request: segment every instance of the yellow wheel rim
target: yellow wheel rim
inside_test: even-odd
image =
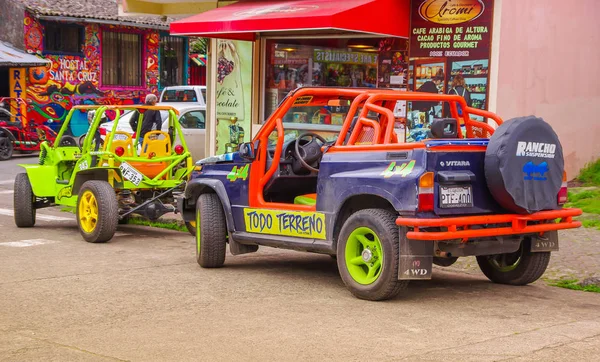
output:
[[[91,191],[86,191],[80,196],[79,207],[79,219],[81,228],[87,233],[92,233],[97,225],[98,219],[98,205],[96,199],[94,195]]]
[[[189,222],[190,226],[191,226],[195,228],[196,226],[196,221],[191,221]]]

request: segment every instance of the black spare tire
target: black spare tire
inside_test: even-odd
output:
[[[485,161],[485,176],[488,187],[493,197],[501,206],[510,211],[521,214],[528,214],[544,210],[559,209],[557,196],[562,184],[564,165],[563,151],[558,137],[549,124],[539,118],[532,116],[510,119],[498,127],[490,139],[486,152]]]

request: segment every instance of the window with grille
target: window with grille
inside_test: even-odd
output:
[[[142,48],[141,35],[137,34],[117,32],[104,31],[102,35],[102,82],[103,86],[116,86],[133,87],[142,86],[143,82],[142,65]]]
[[[184,73],[185,47],[184,38],[169,36],[161,36],[160,51],[160,87],[163,88],[169,86],[184,85]]]
[[[71,24],[65,24],[57,22],[44,22],[45,35],[44,39],[45,43],[44,53],[70,54],[82,54],[84,41],[84,27],[79,25]]]

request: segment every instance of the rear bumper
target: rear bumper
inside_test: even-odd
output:
[[[442,240],[461,239],[465,241],[471,238],[480,238],[510,235],[542,233],[550,231],[581,227],[581,222],[573,220],[573,216],[582,215],[582,209],[566,208],[559,210],[543,211],[528,215],[512,214],[472,216],[428,219],[408,218],[397,218],[396,225],[415,228],[407,233],[407,238],[415,240]],[[422,231],[421,228],[445,228],[445,231]]]

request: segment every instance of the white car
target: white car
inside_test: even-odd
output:
[[[165,87],[161,93],[159,100],[159,103],[176,107],[176,108],[193,104],[206,107],[206,86],[171,86],[169,87]]]
[[[171,106],[179,111],[179,122],[189,150],[194,160],[204,159],[205,155],[205,126],[206,112],[205,107],[187,103],[183,106],[170,104],[161,104]],[[127,111],[120,118],[117,125],[117,131],[121,131],[126,132],[135,136],[135,131],[131,128],[130,123],[132,117],[139,117],[138,111]],[[111,121],[100,125],[100,132],[103,137],[111,131],[115,121]],[[168,132],[168,111],[160,111],[163,122],[162,130]]]

